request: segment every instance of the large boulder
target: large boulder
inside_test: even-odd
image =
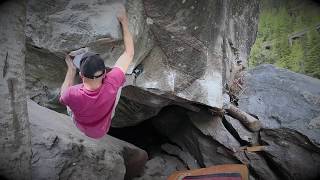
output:
[[[0,86],[0,167],[0,179],[6,178],[11,179],[31,179],[30,162],[31,153],[30,138],[30,134],[26,104],[25,76],[24,71],[25,73],[25,37],[24,33],[25,15],[26,6],[25,5],[25,1],[15,0],[0,2],[0,67],[1,71]]]
[[[150,53],[149,57],[142,63],[145,68],[143,73],[137,77],[137,86],[148,89],[163,91],[194,102],[208,105],[208,106],[222,108],[222,92],[224,84],[230,80],[238,66],[237,62],[243,61],[244,63],[254,39],[257,26],[258,8],[259,7],[257,1],[211,1],[207,0],[201,1],[174,1],[166,0],[162,1],[152,0],[145,0],[144,3],[148,21],[157,43]]]
[[[320,113],[320,80],[303,75],[295,73],[285,69],[275,67],[271,65],[262,65],[250,70],[245,74],[244,79],[245,84],[243,90],[240,94],[238,103],[241,109],[259,118],[263,125],[263,129],[260,133],[260,142],[266,146],[263,155],[268,164],[277,168],[271,168],[280,179],[317,179],[319,176],[320,149],[319,145],[320,139],[319,121]]]
[[[230,83],[235,73],[245,64],[251,46],[254,41],[256,31],[259,5],[257,0],[249,1],[181,1],[127,0],[126,4],[129,18],[129,29],[133,34],[135,45],[135,55],[134,60],[127,73],[128,80],[126,85],[136,89],[133,93],[124,93],[122,99],[119,104],[113,126],[121,127],[134,125],[157,114],[162,108],[171,104],[188,104],[192,103],[203,104],[213,107],[222,108],[222,93],[224,85]],[[62,55],[67,52],[87,45],[90,50],[101,54],[108,66],[112,66],[123,49],[121,39],[121,30],[115,14],[118,3],[124,3],[124,1],[80,1],[70,0],[40,1],[32,0],[28,2],[27,19],[27,66],[26,70],[27,76],[28,93],[30,97],[43,105],[57,110],[57,95],[65,74],[65,69]],[[134,97],[144,94],[148,95],[138,99]],[[138,114],[134,116],[127,115]]]
[[[64,79],[66,71],[66,67],[64,59],[66,53],[85,46],[89,48],[89,50],[100,54],[107,66],[111,67],[123,51],[122,38],[122,33],[119,22],[116,17],[118,7],[125,1],[101,1],[97,0],[87,1],[67,0],[43,1],[29,0],[27,6],[27,19],[26,34],[27,40],[26,71],[28,95],[34,100],[42,105],[58,111],[62,111],[57,101],[59,93],[59,89]],[[142,0],[136,1],[131,0],[126,3],[129,20],[129,28],[133,35],[135,44],[135,52],[134,60],[131,64],[127,73],[131,74],[134,68],[145,58],[152,46],[153,42],[144,18],[144,12]]]
[[[171,106],[163,109],[156,117],[152,118],[153,123],[159,132],[167,137],[178,147],[174,148],[173,145],[169,146],[163,147],[164,151],[170,154],[179,157],[190,169],[197,168],[193,163],[197,163],[199,167],[208,167],[214,165],[233,163],[242,163],[247,165],[250,169],[250,174],[257,179],[280,179],[263,155],[258,152],[250,152],[242,150],[241,149],[240,143],[250,143],[236,137],[244,134],[249,136],[257,142],[257,137],[249,132],[243,133],[245,127],[238,128],[239,124],[233,122],[228,126],[232,126],[240,133],[236,135],[234,131],[231,131],[229,127],[227,128],[226,123],[219,116],[215,115],[208,111],[202,109],[198,112],[193,112],[177,106]]]
[[[130,126],[137,124],[142,121],[156,115],[163,107],[170,105],[178,105],[196,111],[196,108],[193,108],[189,105],[193,103],[200,104],[204,104],[213,107],[222,108],[222,92],[225,84],[229,84],[232,80],[236,72],[242,67],[241,64],[246,64],[246,58],[254,39],[257,25],[258,5],[257,1],[243,2],[191,1],[164,1],[144,0],[144,7],[146,11],[147,18],[146,20],[155,39],[155,45],[147,56],[136,69],[139,73],[132,81],[130,89],[124,89],[122,98],[117,109],[115,118],[112,125],[117,127]],[[212,11],[212,9],[219,9],[219,11]]]
[[[239,107],[248,113],[256,115],[262,123],[264,128],[268,129],[281,128],[287,128],[295,130],[307,136],[313,142],[319,145],[320,141],[320,80],[303,75],[295,73],[285,69],[275,67],[271,65],[261,65],[251,70],[245,75],[244,79],[246,83],[244,90],[239,100]]]
[[[31,46],[47,51],[47,55],[55,56],[56,60],[64,57],[64,53],[86,46],[92,51],[99,53],[105,60],[106,65],[112,66],[120,54],[123,48],[119,46],[119,42],[122,38],[122,32],[116,16],[120,5],[125,3],[123,0],[103,1],[96,0],[88,1],[65,0],[45,1],[40,1],[32,0],[28,1],[27,18],[27,24],[26,35],[28,39],[27,43]],[[135,66],[146,56],[152,46],[151,40],[148,34],[148,29],[143,18],[143,6],[141,1],[128,1],[127,5],[129,21],[129,28],[133,35],[135,42],[140,44],[136,48],[136,54],[134,60],[128,72],[130,74]],[[38,57],[44,61],[51,62],[42,57]],[[35,53],[40,53],[35,50],[31,51]],[[33,63],[31,58],[28,62]]]
[[[170,106],[163,109],[156,117],[152,118],[152,121],[157,130],[163,135],[169,138],[171,143],[172,142],[177,145],[182,152],[178,152],[171,147],[171,149],[163,147],[165,151],[175,155],[184,161],[185,164],[190,168],[203,167],[207,167],[211,165],[214,165],[226,163],[236,163],[238,162],[233,155],[232,151],[227,148],[214,139],[210,134],[208,129],[206,135],[193,124],[188,115],[189,111],[185,109],[178,106]],[[200,120],[202,119],[196,119],[202,122],[199,123],[203,125],[203,120],[204,122],[208,121],[208,119]],[[191,160],[196,160],[191,164]],[[227,138],[232,138],[231,135]],[[171,152],[176,151],[176,153]]]
[[[277,167],[275,170],[283,179],[318,179],[320,176],[319,168],[320,170],[320,149],[311,142],[307,137],[300,133],[296,131],[289,129],[284,128],[282,129],[265,129],[260,133],[262,142],[269,144],[265,150],[268,161],[270,163]]]
[[[71,118],[63,114],[58,113],[40,106],[32,101],[28,101],[28,110],[31,127],[32,161],[32,179],[116,179],[121,180],[125,178],[130,179],[142,172],[148,157],[145,151],[130,144],[107,135],[101,139],[97,140],[87,137],[76,128]]]

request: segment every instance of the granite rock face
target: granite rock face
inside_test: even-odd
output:
[[[222,90],[225,83],[232,79],[232,75],[238,66],[237,62],[243,61],[244,63],[254,39],[257,26],[258,5],[257,1],[236,1],[172,1],[166,0],[162,1],[150,0],[145,0],[144,3],[151,30],[155,37],[156,44],[146,61],[141,62],[146,68],[141,75],[137,77],[137,86],[149,89],[164,91],[182,98],[195,102],[218,108],[222,108]]]
[[[130,179],[142,172],[148,156],[145,151],[133,145],[107,135],[101,139],[97,140],[89,138],[80,132],[75,126],[70,117],[53,111],[40,106],[32,101],[28,101],[28,110],[31,127],[32,161],[32,179],[39,179],[116,179],[121,180],[125,178]]]
[[[164,154],[159,154],[147,162],[145,167],[143,176],[135,178],[133,179],[136,180],[166,180],[169,175],[173,172],[179,170],[186,170],[185,166],[178,158]]]
[[[304,135],[298,132],[291,129],[281,128],[283,129],[265,129],[260,133],[262,141],[268,144],[268,145],[265,151],[268,161],[276,166],[278,173],[282,179],[316,179],[320,177],[320,148],[316,146]]]
[[[125,2],[120,0],[106,1],[95,0],[91,1],[84,1],[70,0],[64,1],[60,0],[50,1],[46,0],[41,2],[30,0],[27,5],[27,23],[26,32],[27,42],[26,67],[28,95],[34,100],[42,105],[61,112],[63,108],[59,105],[58,100],[59,89],[66,73],[66,66],[64,60],[65,54],[73,50],[83,47],[88,47],[90,51],[97,53],[105,60],[106,66],[112,67],[122,52],[123,51],[122,36],[120,25],[116,17],[118,7]],[[153,40],[148,30],[144,17],[144,13],[142,1],[128,1],[126,5],[130,23],[129,28],[134,37],[135,47],[135,57],[127,73],[131,74],[133,70],[146,56],[153,45]]]
[[[31,172],[30,159],[31,155],[30,134],[27,112],[25,81],[25,68],[24,64],[25,60],[25,34],[24,36],[25,12],[26,8],[25,1],[12,0],[12,1],[1,2],[0,7],[0,68],[1,72],[0,85],[0,162],[0,179],[4,178],[13,179],[31,179]]]
[[[250,132],[237,120],[225,115],[225,118],[221,118],[206,108],[200,107],[198,112],[191,111],[177,106],[170,106],[163,109],[152,121],[159,132],[168,137],[181,152],[173,153],[187,164],[194,158],[200,167],[207,167],[213,165],[224,163],[240,163],[247,164],[250,170],[251,177],[259,179],[315,179],[319,177],[319,166],[320,158],[318,117],[320,108],[317,100],[319,95],[320,81],[316,79],[282,69],[269,65],[262,65],[244,73],[244,85],[238,101],[240,109],[258,117],[263,125],[263,129],[257,133]],[[250,146],[254,145],[264,145],[262,152],[253,152],[245,150],[241,150],[241,146]],[[191,154],[186,156],[182,154]]]
[[[269,165],[264,156],[258,152],[249,152],[241,150],[241,146],[245,146],[250,144],[241,144],[243,140],[236,137],[235,133],[228,128],[219,116],[215,115],[203,109],[199,112],[193,112],[177,106],[168,107],[163,110],[154,118],[152,118],[154,125],[160,133],[168,137],[174,145],[167,146],[164,151],[181,159],[187,166],[190,169],[209,167],[215,165],[223,164],[242,163],[247,165],[250,169],[250,174],[257,179],[279,179],[279,178],[275,170],[271,168],[273,165]],[[234,126],[238,133],[242,135],[244,130]]]
[[[146,16],[146,21],[149,26],[155,42],[153,47],[149,54],[136,69],[141,73],[133,79],[132,86],[142,91],[147,91],[152,93],[151,95],[134,101],[134,108],[130,105],[124,105],[125,109],[130,112],[123,112],[119,107],[116,114],[120,115],[127,114],[133,114],[137,110],[142,114],[153,116],[163,107],[170,105],[202,104],[218,108],[222,108],[222,95],[223,89],[226,85],[231,83],[236,73],[242,66],[246,64],[246,58],[254,41],[257,25],[258,10],[259,8],[258,1],[243,2],[225,1],[166,1],[144,0],[144,5]],[[118,127],[122,126],[126,126],[126,122],[119,122],[117,115],[113,125]],[[131,125],[138,123],[143,119],[131,118],[126,121]],[[132,96],[124,95],[129,99],[134,99],[138,94],[131,93]],[[147,102],[155,111],[151,111],[144,106]],[[161,96],[153,99],[152,94]],[[162,101],[153,101],[162,97]]]
[[[120,28],[120,24],[116,17],[118,7],[126,1],[120,0],[100,0],[84,1],[68,0],[42,1],[40,2],[32,0],[28,1],[27,18],[27,24],[26,35],[28,39],[27,43],[32,46],[45,51],[48,55],[57,60],[64,58],[64,54],[73,50],[86,46],[92,51],[100,54],[105,60],[106,65],[112,66],[121,53],[122,48],[119,42],[122,38],[122,32]],[[130,25],[130,30],[134,37],[135,42],[140,44],[135,47],[137,52],[131,67],[127,73],[131,73],[134,67],[141,61],[152,46],[152,42],[148,34],[148,28],[143,18],[143,6],[141,1],[129,1],[126,3]],[[35,53],[40,53],[36,51]]]
[[[240,109],[258,117],[264,127],[260,132],[254,133],[250,132],[237,120],[217,112],[222,108],[222,93],[225,86],[232,83],[234,76],[245,64],[251,46],[255,38],[259,5],[257,1],[206,0],[196,1],[185,0],[181,1],[131,0],[126,1],[106,0],[81,1],[71,0],[39,1],[31,0],[27,2],[27,15],[26,42],[24,37],[25,4],[15,1],[2,3],[0,8],[1,36],[1,62],[2,78],[0,82],[1,111],[0,132],[1,154],[0,178],[23,179],[81,179],[164,179],[175,170],[192,169],[230,163],[240,163],[248,165],[250,172],[250,177],[258,179],[315,179],[319,177],[320,159],[320,81],[312,78],[268,65],[263,65],[249,71],[244,78],[246,83],[238,101]],[[87,45],[90,50],[101,54],[108,66],[112,66],[123,49],[121,30],[116,18],[116,9],[120,3],[126,4],[135,44],[135,59],[127,73],[127,81],[112,125],[116,127],[132,126],[148,119],[168,141],[161,145],[161,153],[153,157],[146,163],[148,157],[145,151],[133,145],[107,135],[98,141],[85,136],[75,127],[70,117],[42,107],[31,101],[26,104],[25,94],[42,105],[57,110],[62,109],[57,103],[57,96],[65,74],[64,53]],[[263,152],[249,152],[241,146],[264,145]],[[24,53],[26,47],[26,66],[24,66]],[[28,86],[25,90],[25,77]]]
[[[244,93],[240,96],[239,103],[239,107],[248,113],[256,115],[266,129],[283,128],[287,128],[295,130],[307,136],[311,140],[319,146],[320,142],[320,128],[319,124],[320,116],[320,80],[292,72],[288,70],[277,68],[271,65],[261,65],[250,71],[245,75],[246,87]]]
[[[73,0],[63,1],[36,1],[30,0],[28,4],[27,19],[27,57],[26,61],[27,83],[29,89],[28,94],[32,99],[45,106],[59,111],[62,107],[57,104],[57,96],[66,71],[62,55],[67,52],[87,45],[90,50],[99,53],[105,60],[106,65],[112,66],[123,50],[121,31],[119,24],[116,18],[116,9],[119,3],[125,3],[127,8],[129,20],[129,28],[134,37],[135,47],[135,54],[134,61],[127,73],[127,86],[134,88],[136,93],[124,93],[117,110],[113,126],[121,127],[134,125],[157,114],[161,108],[173,104],[189,104],[193,103],[207,105],[211,107],[222,108],[222,92],[225,85],[231,82],[235,73],[244,65],[257,31],[258,13],[259,6],[258,1],[243,2],[225,1],[156,1],[152,0],[104,1],[77,1]],[[149,94],[141,99],[134,98],[141,94]],[[128,114],[140,114],[133,116],[128,116]],[[49,72],[43,76],[44,71]]]
[[[320,80],[303,75],[295,73],[285,69],[275,67],[271,65],[261,65],[245,73],[244,79],[245,83],[244,90],[239,97],[239,107],[243,110],[258,117],[263,124],[263,128],[260,132],[260,143],[266,146],[264,154],[264,158],[268,163],[279,179],[317,179],[319,175],[320,150],[319,146],[320,134],[318,123],[319,125],[320,106],[319,102],[320,88]]]

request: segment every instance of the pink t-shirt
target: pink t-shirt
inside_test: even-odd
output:
[[[84,85],[80,84],[70,87],[61,95],[60,100],[61,103],[67,106],[69,106],[73,113],[73,117],[75,121],[76,126],[84,133],[88,136],[94,138],[100,138],[104,136],[108,131],[111,124],[111,120],[112,110],[114,106],[116,98],[117,93],[120,87],[124,84],[125,80],[125,76],[123,72],[120,68],[114,67],[106,76],[103,80],[103,85],[96,90],[92,91],[85,89]]]

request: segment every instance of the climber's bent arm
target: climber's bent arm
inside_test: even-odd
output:
[[[74,81],[76,73],[76,68],[73,63],[69,55],[67,55],[65,60],[68,67],[68,69],[66,74],[65,79],[61,87],[60,94],[61,96],[65,91],[66,89],[74,84]]]
[[[133,39],[128,27],[128,19],[124,8],[123,7],[121,14],[117,16],[122,26],[125,50],[123,53],[116,62],[115,65],[115,67],[119,67],[125,74],[129,66],[133,59],[134,53],[134,46]]]

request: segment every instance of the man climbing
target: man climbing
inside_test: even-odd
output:
[[[74,80],[76,73],[76,67],[69,54],[65,59],[68,68],[66,76],[61,88],[60,97],[60,102],[68,107],[66,108],[71,111],[70,115],[72,116],[75,124],[83,133],[92,138],[101,138],[107,133],[111,124],[111,120],[120,94],[119,92],[125,81],[125,74],[134,56],[134,47],[133,40],[128,28],[128,20],[125,9],[122,5],[117,16],[117,17],[122,27],[125,50],[116,62],[111,71],[107,73],[104,62],[99,55],[89,52],[85,53],[80,60],[79,69],[79,73],[82,80],[82,84],[74,85]]]

